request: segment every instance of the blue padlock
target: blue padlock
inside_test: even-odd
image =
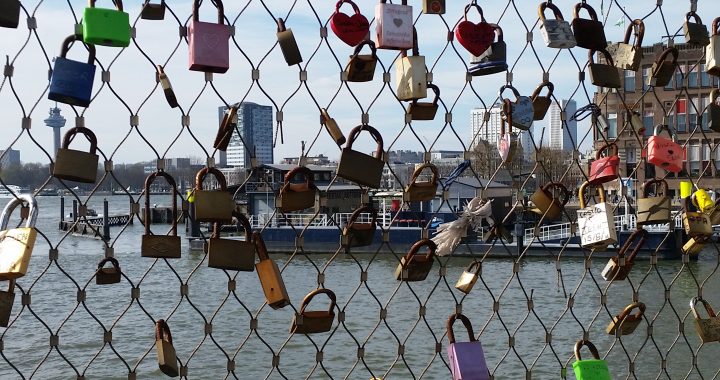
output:
[[[94,64],[96,50],[94,44],[86,44],[89,51],[89,57],[87,63],[72,60],[65,58],[71,44],[76,41],[82,42],[80,37],[73,35],[65,39],[62,46],[60,56],[55,58],[50,84],[48,99],[71,105],[86,107],[90,104],[94,79],[96,68]]]

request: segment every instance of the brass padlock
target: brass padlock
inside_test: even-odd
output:
[[[692,11],[686,14],[686,20],[683,27],[686,43],[692,45],[707,46],[709,43],[709,33],[707,27],[702,22],[699,16],[696,12]],[[689,21],[692,18],[694,22]]]
[[[350,57],[345,69],[347,81],[352,82],[367,82],[373,80],[375,70],[378,58],[376,52],[376,47],[373,41],[369,40],[365,40],[355,47],[354,54]],[[371,55],[361,55],[360,52],[364,46],[368,45],[371,50]]]
[[[284,183],[279,193],[277,200],[278,208],[284,213],[303,210],[315,207],[316,194],[318,190],[314,183],[314,173],[306,167],[297,167],[289,171],[285,176]],[[304,183],[291,183],[294,178],[300,175],[304,178]]]
[[[213,232],[208,242],[208,267],[220,269],[251,272],[254,270],[256,250],[254,242],[252,240],[252,229],[248,219],[243,214],[238,211],[233,211],[233,215],[237,220],[238,231],[241,226],[245,233],[245,240],[229,239],[222,239],[220,236],[220,223],[213,223]]]
[[[232,218],[232,212],[235,208],[235,204],[232,194],[227,191],[227,183],[225,177],[221,171],[216,168],[206,167],[197,172],[195,182],[194,194],[195,216],[195,220],[199,222],[230,222]],[[219,190],[203,190],[203,182],[207,174],[212,174],[218,182]]]
[[[696,330],[703,343],[720,341],[720,317],[718,317],[710,304],[702,298],[698,297],[694,297],[691,301],[690,306],[695,318],[695,322]],[[697,309],[697,304],[699,301],[703,304],[705,309],[708,314],[708,318],[704,319],[699,316]]]
[[[479,277],[482,267],[482,263],[475,260],[468,265],[463,272],[455,285],[455,288],[468,295],[472,289],[477,281]]]
[[[164,95],[168,104],[171,108],[178,108],[179,104],[171,84],[168,77],[164,71],[163,66],[157,64],[156,73],[156,82],[160,83],[164,93]]]
[[[693,257],[697,256],[702,250],[710,239],[709,237],[698,236],[700,237],[695,237],[691,238],[685,243],[681,249],[681,252],[690,256]]]
[[[642,44],[645,28],[642,19],[635,19],[627,28],[623,42],[612,44],[606,47],[613,59],[615,66],[621,69],[632,71],[638,71],[643,57]],[[630,38],[634,33],[635,39],[634,44],[630,44]]]
[[[95,275],[96,283],[98,285],[102,285],[118,283],[121,281],[122,272],[120,268],[118,260],[112,257],[107,257],[99,262],[97,268]],[[112,266],[108,268],[104,267],[108,262]]]
[[[427,88],[431,89],[435,94],[434,98],[432,102],[418,102],[417,100],[413,100],[408,107],[407,113],[411,115],[411,120],[432,120],[434,119],[438,109],[438,103],[440,94],[440,90],[436,85],[432,84],[428,84]]]
[[[591,82],[594,86],[609,88],[620,88],[622,84],[618,70],[615,66],[612,58],[607,50],[603,49],[604,50],[589,50],[588,57],[589,62],[588,67]],[[607,62],[606,64],[600,63],[596,63],[594,60],[594,53],[596,52],[603,54]]]
[[[326,128],[328,132],[336,143],[339,146],[345,143],[346,139],[339,127],[337,123],[328,113],[327,109],[321,107],[321,122]]]
[[[7,204],[4,208],[0,217],[0,280],[13,280],[23,276],[27,273],[29,263],[37,235],[35,228],[38,215],[38,206],[34,197],[29,194],[16,194]],[[17,206],[22,206],[21,217],[27,220],[24,227],[8,229],[10,216]],[[23,212],[26,207],[28,211],[27,216]]]
[[[683,203],[683,211],[682,215],[683,225],[686,234],[690,237],[696,237],[703,238],[712,236],[713,231],[712,229],[712,225],[709,214],[699,211],[689,211],[689,205],[692,201],[692,197],[687,197]]]
[[[656,59],[651,68],[651,74],[648,78],[648,86],[661,87],[666,86],[673,78],[677,67],[678,51],[674,46],[663,51]],[[670,55],[672,56],[671,60],[666,60]]]
[[[615,316],[606,329],[606,332],[611,335],[630,335],[635,331],[642,321],[646,308],[645,304],[640,302],[633,302],[633,303],[624,308],[622,312],[619,315]],[[637,308],[637,313],[633,314],[631,312]]]
[[[645,229],[639,228],[630,235],[618,252],[618,256],[611,258],[606,265],[601,273],[602,277],[607,281],[624,280],[632,269],[634,265],[634,260],[640,250],[643,246],[647,238],[648,233]],[[631,246],[636,240],[638,240],[630,255],[625,255]]]
[[[277,39],[286,63],[290,66],[303,62],[303,60],[296,41],[293,34],[292,29],[286,28],[285,21],[281,18],[277,18]]]
[[[549,182],[534,192],[530,199],[531,202],[535,205],[535,209],[530,210],[542,216],[541,220],[548,221],[554,220],[561,216],[563,210],[569,199],[569,193],[567,189],[563,184],[556,182]],[[561,193],[561,197],[556,197],[549,189],[556,189]]]
[[[156,320],[155,333],[157,358],[159,369],[166,375],[170,377],[175,377],[179,376],[176,353],[173,344],[172,336],[168,324],[162,319]]]
[[[280,271],[277,265],[269,256],[261,234],[257,231],[253,233],[252,238],[259,260],[255,266],[268,306],[274,309],[283,308],[291,303]]]
[[[85,183],[93,183],[96,181],[98,166],[98,155],[96,154],[97,144],[97,140],[95,135],[90,129],[83,127],[75,127],[68,130],[64,136],[62,146],[58,149],[53,167],[53,176],[60,179]],[[90,144],[89,152],[78,151],[78,150],[69,149],[69,145],[72,140],[78,134],[82,134],[89,140]]]
[[[535,90],[531,96],[532,103],[533,107],[533,120],[539,121],[544,119],[549,108],[552,102],[552,97],[554,90],[554,86],[552,82],[547,81],[543,81]],[[543,88],[547,88],[547,95],[541,96],[540,94]]]
[[[341,241],[342,245],[346,247],[359,247],[372,245],[377,227],[377,211],[369,206],[362,206],[355,210],[351,215],[346,225],[343,230]],[[363,213],[370,213],[370,221],[361,223],[357,221]]]
[[[239,104],[234,104],[227,108],[224,113],[217,133],[214,142],[213,147],[218,150],[223,152],[227,150],[233,134],[237,125],[237,113]]]
[[[720,132],[720,104],[718,104],[718,98],[720,94],[720,90],[714,89],[710,92],[709,99],[710,101],[707,107],[708,119],[708,128],[716,132]]]
[[[164,20],[165,11],[166,7],[165,0],[161,0],[159,4],[154,4],[149,2],[145,2],[141,11],[141,18],[148,20]]]
[[[419,55],[416,30],[413,27],[413,41],[412,56],[407,56],[407,50],[401,50],[401,55],[396,65],[396,95],[400,101],[409,101],[417,99],[422,99],[427,97],[427,74],[424,56]]]
[[[671,201],[668,195],[668,183],[663,179],[650,179],[643,184],[642,189],[642,197],[638,199],[637,208],[637,225],[641,226],[655,224],[663,224],[671,222]],[[649,191],[651,185],[655,185],[655,197],[649,197]]]
[[[369,125],[364,124],[356,127],[349,133],[346,146],[342,151],[340,161],[337,170],[337,176],[371,188],[379,188],[385,163],[384,159],[383,142],[382,136],[376,129]],[[372,156],[353,150],[352,145],[362,131],[368,131],[377,143],[375,154]]]
[[[502,108],[503,114],[507,120],[510,126],[527,131],[532,125],[534,117],[534,111],[533,100],[527,96],[522,96],[516,88],[511,85],[503,85],[499,90],[499,94],[500,100],[504,103]],[[503,97],[503,93],[506,89],[510,89],[515,96],[515,100],[511,101]]]
[[[11,28],[17,28],[19,23],[20,12],[21,8],[19,0],[5,0],[0,2],[0,27]]]
[[[583,48],[591,50],[604,50],[607,46],[607,41],[602,22],[598,20],[597,13],[590,5],[584,1],[575,5],[573,12],[573,17],[572,26],[577,46]],[[586,9],[591,19],[584,19],[579,17],[579,13],[581,9]]]
[[[319,333],[331,331],[334,320],[335,314],[334,310],[336,306],[336,296],[330,289],[317,289],[308,294],[302,301],[299,313],[294,316],[292,322],[290,329],[290,333],[305,334]],[[310,311],[306,310],[308,305],[316,294],[326,294],[330,300],[330,305],[327,311]]]
[[[427,239],[421,239],[412,246],[406,255],[402,258],[395,271],[395,279],[401,281],[421,281],[425,280],[433,266],[435,254],[437,247],[434,241]],[[423,247],[428,247],[428,253],[423,256],[419,255],[419,250]]]
[[[495,33],[497,41],[493,42],[480,56],[472,56],[470,62],[471,64],[467,71],[473,76],[483,76],[502,72],[508,69],[507,61],[506,44],[504,41],[502,28],[496,24],[487,24],[492,27]]]
[[[15,280],[8,280],[8,290],[4,290],[0,291],[0,327],[7,327],[9,323],[10,319],[15,296],[14,290],[15,286]]]
[[[438,180],[439,174],[436,166],[431,163],[424,163],[415,169],[408,185],[405,187],[404,200],[409,202],[424,201],[430,201],[434,199],[437,192]],[[431,177],[429,181],[425,181],[419,182],[417,181],[424,169],[430,169],[431,173]]]
[[[172,176],[162,170],[157,172],[152,173],[146,178],[144,188],[145,200],[144,221],[144,233],[141,244],[141,257],[162,258],[181,258],[181,240],[177,233],[177,224],[178,216],[176,190],[176,184]],[[150,201],[151,185],[158,176],[166,179],[171,188],[172,200],[172,226],[170,231],[170,235],[155,235],[151,233],[150,225],[152,219],[151,214],[152,210]]]
[[[445,0],[423,0],[422,5],[422,9],[423,13],[428,14],[445,14],[446,10]]]

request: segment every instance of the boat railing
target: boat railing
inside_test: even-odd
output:
[[[573,236],[571,222],[566,222],[557,224],[539,226],[535,228],[529,228],[525,229],[524,238],[526,242],[530,241],[534,238],[537,230],[537,240],[542,241],[548,240],[565,239],[569,238]],[[614,218],[616,230],[620,232],[633,230],[637,228],[637,219],[635,214],[629,215],[616,215]],[[663,224],[646,225],[642,227],[649,232],[666,232],[670,231],[668,222]],[[683,228],[681,218],[677,217],[677,212],[673,212],[673,220],[676,228]],[[575,235],[579,237],[580,231],[576,231]]]

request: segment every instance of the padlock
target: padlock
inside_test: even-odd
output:
[[[540,20],[540,32],[547,47],[562,49],[575,47],[577,44],[569,22],[564,20],[563,16],[559,8],[550,2],[541,2],[538,8],[538,13]],[[554,14],[554,19],[547,19],[544,13],[547,8],[551,9]]]
[[[330,27],[340,40],[351,46],[356,46],[369,37],[369,31],[370,25],[366,17],[362,15],[357,5],[351,0],[339,0],[336,4],[336,9],[330,20]],[[345,3],[350,4],[354,10],[354,15],[350,16],[340,11],[340,7]]]
[[[577,211],[577,220],[578,228],[581,238],[581,245],[583,248],[604,250],[609,245],[618,243],[618,240],[614,218],[613,205],[605,202],[605,191],[601,184],[595,185],[599,196],[599,201],[592,205],[586,207],[585,196],[585,188],[592,183],[586,181],[580,187],[578,192],[579,204],[579,208]]]
[[[409,202],[426,201],[432,201],[435,197],[437,193],[438,181],[439,176],[437,168],[434,164],[428,162],[416,167],[411,177],[408,185],[406,186],[404,200]],[[419,182],[417,181],[424,169],[430,169],[431,173],[431,177],[429,181],[425,181]]]
[[[526,131],[531,127],[534,119],[534,113],[533,100],[527,96],[521,96],[518,90],[511,85],[503,85],[499,91],[499,96],[501,101],[507,100],[503,96],[504,89],[510,89],[515,96],[515,100],[507,102],[510,106],[503,106],[503,113],[511,126]],[[508,118],[508,112],[511,112],[511,118]]]
[[[10,319],[15,296],[14,290],[15,286],[15,280],[8,280],[8,290],[0,290],[0,327],[7,327],[9,323]]]
[[[533,120],[539,121],[544,119],[549,108],[552,103],[552,97],[554,89],[554,84],[548,81],[544,81],[538,86],[530,97],[532,101],[533,111]],[[547,88],[547,95],[541,97],[540,93],[543,88]]]
[[[341,240],[342,245],[346,247],[360,247],[372,245],[377,227],[377,211],[369,206],[362,206],[355,210],[351,215],[346,225],[343,229]],[[363,213],[370,213],[370,221],[361,223],[357,221]]]
[[[700,188],[692,194],[691,199],[693,205],[701,212],[710,214],[715,208],[715,203],[707,192],[704,189]]]
[[[689,211],[688,204],[692,202],[691,197],[687,197],[683,205],[683,215],[682,213],[683,227],[686,234],[690,237],[696,237],[703,238],[712,236],[713,232],[709,214],[699,211]]]
[[[378,58],[377,59],[375,43],[370,40],[366,40],[355,46],[354,54],[350,57],[347,65],[345,71],[347,77],[347,81],[352,82],[367,82],[373,80],[375,70]],[[363,55],[359,54],[362,48],[367,45],[371,50],[371,55]]]
[[[296,167],[288,172],[285,176],[284,183],[279,193],[277,201],[278,206],[283,213],[295,211],[299,211],[315,207],[316,194],[318,190],[314,183],[314,173],[306,167]],[[304,178],[304,183],[291,183],[299,174]]]
[[[618,252],[617,256],[610,259],[601,273],[602,277],[607,281],[624,280],[632,269],[634,265],[634,260],[647,239],[648,232],[642,228],[638,227],[627,239]],[[626,255],[633,243],[636,243],[630,255]]]
[[[50,83],[48,95],[48,99],[71,105],[86,107],[90,104],[95,73],[96,68],[94,64],[95,58],[95,46],[91,44],[86,44],[89,54],[87,63],[67,59],[66,56],[71,44],[76,41],[80,41],[79,37],[72,35],[65,39],[61,48],[60,56],[55,58]]]
[[[648,138],[647,151],[647,161],[652,164],[667,171],[677,173],[683,170],[684,164],[685,152],[681,145],[676,142],[676,135],[668,125],[657,125],[654,129],[654,135]],[[671,139],[659,136],[663,129],[667,130],[670,135]]]
[[[692,257],[696,257],[703,249],[707,243],[711,239],[707,237],[699,236],[701,237],[696,237],[688,239],[688,241],[682,246],[681,250],[682,254],[690,255],[688,256]]]
[[[512,124],[512,113],[510,110],[512,107],[509,99],[503,99],[503,116],[501,117],[501,121],[497,144],[498,153],[503,163],[511,163],[517,150],[518,140],[517,133],[512,132],[512,127],[509,127],[509,130],[506,130],[506,124]]]
[[[112,257],[107,257],[99,262],[97,268],[95,275],[96,283],[98,285],[102,285],[119,283],[121,280],[122,272],[118,260]],[[112,264],[109,268],[103,267],[108,263]]]
[[[657,57],[652,66],[650,75],[647,83],[649,86],[660,87],[666,86],[673,78],[677,67],[678,51],[674,46],[665,50]],[[668,56],[672,56],[671,60],[667,60]]]
[[[464,293],[469,294],[472,289],[477,281],[482,268],[482,262],[474,260],[467,266],[463,272],[455,285],[455,288]]]
[[[607,42],[602,22],[598,20],[597,13],[590,5],[584,1],[575,5],[573,13],[572,27],[577,46],[583,48],[596,51],[605,50],[607,46]],[[584,19],[579,17],[579,13],[581,9],[585,9],[588,13],[591,19]]]
[[[708,45],[706,48],[705,61],[706,59],[705,68],[707,73],[716,76],[720,76],[720,17],[716,17],[712,23],[712,35],[710,36]]]
[[[144,191],[145,200],[144,221],[144,232],[141,243],[141,257],[162,258],[181,258],[181,240],[177,233],[177,222],[178,216],[176,190],[176,183],[172,176],[163,171],[158,171],[150,174],[145,180]],[[152,211],[150,202],[151,186],[154,181],[157,177],[161,177],[165,178],[171,188],[172,208],[172,223],[170,235],[156,235],[151,233],[150,225],[152,221],[151,215]]]
[[[293,33],[291,29],[287,28],[283,19],[278,17],[277,22],[277,40],[284,58],[288,66],[291,66],[303,62],[303,60]]]
[[[173,344],[172,336],[168,324],[162,319],[157,319],[155,329],[156,349],[158,365],[161,372],[170,377],[175,377],[179,376],[176,353]]]
[[[640,19],[635,19],[627,28],[623,42],[611,44],[607,47],[607,50],[610,54],[616,67],[622,69],[632,71],[637,71],[639,68],[643,57],[642,44],[645,29],[643,21]],[[630,37],[634,34],[635,36],[635,40],[633,44],[630,44]],[[636,33],[632,33],[636,30]]]
[[[73,127],[67,131],[64,136],[62,146],[58,149],[53,167],[52,175],[57,178],[65,180],[86,183],[94,183],[96,180],[99,156],[96,154],[97,144],[96,136],[90,129],[83,127]],[[90,144],[89,152],[69,149],[70,141],[78,134],[84,135],[89,140]]]
[[[709,99],[710,101],[707,107],[708,119],[708,128],[716,132],[720,132],[720,105],[718,101],[718,98],[720,94],[720,90],[714,89],[710,92]]]
[[[576,380],[612,380],[607,362],[605,360],[601,360],[598,350],[593,343],[587,340],[580,340],[575,344],[574,351],[576,360],[573,364],[573,369]],[[593,357],[593,359],[582,360],[580,352],[582,346],[587,346]]]
[[[253,233],[252,238],[259,260],[255,265],[255,268],[264,293],[267,304],[274,309],[279,309],[291,304],[280,270],[277,265],[269,256],[261,234],[257,231]]]
[[[83,33],[82,38],[85,43],[99,45],[115,47],[125,47],[129,46],[131,35],[131,30],[128,13],[123,12],[123,5],[121,0],[112,0],[115,4],[116,9],[99,8],[95,7],[96,0],[89,0],[89,6],[84,9],[82,24]]]
[[[706,26],[702,22],[699,16],[696,12],[692,11],[686,14],[686,20],[683,26],[686,44],[693,45],[705,46],[709,44],[709,34]],[[689,21],[692,18],[694,22]]]
[[[495,37],[495,32],[492,25],[486,22],[484,17],[482,8],[477,3],[473,2],[465,7],[464,12],[464,17],[463,21],[459,22],[455,28],[455,38],[462,46],[474,56],[480,56],[489,49]],[[475,8],[478,12],[480,16],[480,20],[477,24],[468,20],[468,13],[471,8]]]
[[[704,343],[720,341],[720,317],[718,317],[709,302],[699,297],[693,297],[690,303],[690,306],[695,319],[696,330],[700,338]],[[702,303],[705,309],[708,314],[708,318],[704,319],[700,317],[696,307],[698,302]]]
[[[641,302],[633,302],[633,303],[625,307],[619,315],[615,316],[607,327],[606,332],[611,335],[629,335],[633,333],[641,323],[647,306]],[[638,309],[636,313],[632,313],[634,309]]]
[[[0,2],[0,27],[11,28],[17,28],[19,23],[20,11],[21,8],[19,0],[4,0]]]
[[[642,195],[637,202],[637,217],[636,222],[639,226],[670,223],[671,219],[671,201],[669,197],[668,184],[664,179],[650,179],[643,184],[642,189]],[[651,185],[655,185],[654,197],[649,197],[649,191]]]
[[[554,220],[561,216],[563,210],[569,199],[569,193],[567,189],[563,184],[556,182],[549,182],[537,190],[531,195],[530,200],[535,206],[536,209],[531,210],[542,216],[544,216],[541,220],[548,221]],[[555,197],[549,189],[556,189],[561,193],[561,197]]]
[[[37,235],[35,228],[38,215],[38,206],[34,197],[29,194],[16,194],[6,205],[0,215],[0,280],[13,280],[24,276],[27,272],[28,267]],[[10,216],[18,205],[22,208],[29,207],[25,225],[25,227],[9,228],[9,222]]]
[[[422,0],[423,12],[425,14],[445,14],[446,10],[446,4],[445,0]]]
[[[224,239],[220,237],[220,223],[213,223],[213,231],[208,243],[208,267],[220,269],[251,272],[254,270],[256,251],[255,245],[252,239],[252,229],[248,219],[243,214],[238,211],[233,211],[232,215],[237,219],[238,231],[241,226],[245,233],[245,237],[244,241],[235,239]]]
[[[437,249],[435,242],[429,239],[421,239],[412,246],[406,255],[402,258],[395,271],[395,279],[401,281],[422,281],[426,279],[433,265],[434,261],[435,253]],[[428,253],[422,257],[418,251],[423,247],[428,247]]]
[[[163,90],[166,100],[168,104],[171,108],[175,108],[179,106],[177,99],[169,79],[164,71],[163,66],[157,64],[156,81],[159,82]]]
[[[605,144],[597,150],[594,161],[590,165],[589,176],[588,176],[590,184],[603,184],[617,179],[619,175],[619,169],[620,159],[618,155],[618,149],[617,144],[613,143]],[[604,157],[601,156],[609,149],[609,153]]]
[[[503,72],[507,70],[508,68],[506,57],[506,44],[503,38],[503,32],[499,25],[495,24],[489,24],[493,29],[497,37],[497,41],[493,42],[480,56],[471,56],[470,65],[467,71],[473,76],[483,76]]]
[[[149,1],[145,2],[141,11],[141,18],[148,20],[163,20],[164,18],[166,7],[165,0],[161,0],[159,4],[150,3]]]
[[[440,90],[436,85],[432,84],[427,84],[427,88],[431,89],[435,94],[434,98],[432,102],[418,102],[417,100],[413,100],[408,107],[407,113],[411,115],[411,120],[432,120],[434,119],[438,109],[438,103],[440,94]]]
[[[588,55],[588,68],[591,81],[592,84],[599,87],[612,88],[620,88],[622,84],[618,70],[615,66],[612,58],[607,50],[604,49],[600,50],[589,50]],[[594,53],[597,52],[603,54],[607,62],[608,63],[596,63],[594,60]]]
[[[631,132],[637,133],[640,135],[644,135],[645,131],[645,127],[643,122],[638,112],[632,111],[625,111],[625,117],[631,129]]]
[[[302,301],[299,313],[294,316],[292,322],[290,329],[290,333],[305,334],[320,333],[330,331],[334,322],[335,314],[334,310],[336,306],[336,296],[331,290],[323,288],[324,289],[317,289],[308,294]],[[313,298],[319,294],[326,294],[330,300],[330,304],[327,311],[318,310],[308,311],[307,307]]]
[[[427,98],[427,73],[425,63],[425,57],[418,54],[417,35],[414,31],[413,38],[412,56],[408,56],[406,50],[402,50],[400,58],[396,65],[396,95],[400,101],[408,101]]]
[[[214,142],[213,147],[223,152],[227,150],[231,139],[237,125],[237,111],[240,104],[234,104],[227,108],[224,113],[217,133]]]
[[[195,216],[195,220],[199,222],[229,222],[232,218],[232,212],[235,208],[235,202],[231,193],[228,192],[226,179],[222,172],[216,168],[206,167],[197,172],[195,182],[194,194]],[[218,190],[203,190],[203,182],[207,174],[212,174],[215,178],[219,186]]]
[[[376,129],[369,125],[364,124],[356,127],[351,131],[348,137],[346,146],[342,150],[341,156],[337,171],[338,176],[359,184],[373,188],[379,188],[385,163],[383,159],[383,142],[382,137]],[[352,150],[352,145],[362,131],[368,131],[376,142],[377,146],[374,157],[354,150]]]
[[[490,376],[488,368],[481,343],[477,339],[474,334],[470,320],[462,314],[458,313],[450,316],[446,325],[449,344],[447,349],[448,361],[450,365],[453,380],[489,380]],[[456,342],[453,326],[457,319],[461,320],[467,331],[469,338],[469,342]]]
[[[376,31],[374,41],[379,49],[403,50],[413,48],[414,42],[413,11],[412,6],[407,6],[407,0],[402,0],[400,4],[396,4],[389,3],[385,0],[380,0],[375,9],[375,15]]]
[[[224,73],[228,71],[229,67],[229,49],[230,27],[224,24],[225,20],[223,4],[221,0],[213,0],[217,7],[217,23],[203,22],[199,21],[199,14],[200,0],[193,0],[193,12],[188,31],[189,69],[195,71],[219,73]]]
[[[340,146],[346,142],[346,139],[334,118],[330,117],[326,108],[321,108],[321,120],[326,129],[336,143],[336,144]]]

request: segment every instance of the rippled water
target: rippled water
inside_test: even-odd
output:
[[[140,286],[140,302],[133,302],[129,282],[99,287],[90,281],[104,250],[101,241],[83,237],[65,236],[58,229],[59,197],[39,198],[41,212],[38,227],[50,242],[60,242],[58,265],[48,263],[48,244],[39,235],[28,275],[17,284],[31,294],[31,305],[23,309],[18,294],[13,310],[14,324],[4,332],[0,379],[20,378],[9,362],[26,378],[76,378],[76,371],[90,378],[127,379],[129,370],[136,369],[138,379],[163,378],[155,361],[153,318],[168,318],[178,356],[189,366],[188,378],[211,379],[227,377],[227,355],[234,357],[237,379],[271,378],[366,379],[372,375],[392,379],[445,379],[450,376],[446,365],[445,322],[460,301],[482,343],[489,366],[497,379],[525,379],[525,368],[532,368],[533,379],[559,379],[562,367],[571,365],[573,345],[590,323],[589,336],[607,358],[615,378],[626,378],[630,361],[634,361],[636,378],[713,378],[718,372],[719,343],[703,345],[698,354],[697,369],[693,368],[691,353],[699,347],[687,301],[698,293],[697,284],[704,281],[704,297],[720,306],[718,274],[708,277],[718,267],[717,250],[706,250],[699,261],[683,266],[682,262],[660,262],[656,269],[647,262],[637,262],[630,277],[641,301],[647,304],[646,320],[633,335],[617,340],[604,332],[611,316],[633,300],[629,281],[609,285],[598,275],[606,262],[595,259],[590,272],[585,272],[583,259],[562,258],[562,282],[558,281],[555,258],[529,258],[521,264],[518,276],[512,276],[512,261],[492,258],[483,263],[483,278],[466,298],[452,286],[470,259],[449,258],[445,279],[435,269],[426,281],[407,285],[393,279],[397,259],[391,254],[355,256],[339,254],[325,270],[325,285],[337,294],[339,307],[346,313],[344,324],[335,323],[332,333],[290,336],[288,329],[294,313],[290,306],[277,311],[264,306],[258,317],[257,332],[250,332],[251,318],[265,302],[256,273],[239,272],[235,296],[228,292],[228,276],[222,271],[208,268],[203,254],[189,251],[187,241],[183,240],[183,258],[169,261],[175,272],[164,262],[139,257],[141,223],[130,226],[114,241],[115,255],[129,279]],[[295,306],[317,285],[316,268],[323,268],[331,255],[313,255],[310,259],[297,255],[282,274]],[[111,210],[121,212],[129,209],[127,197],[111,197]],[[112,328],[112,347],[103,345],[103,327]],[[49,348],[50,332],[59,333],[59,350]],[[323,368],[316,366],[315,345],[323,348]],[[93,197],[90,206],[102,213],[102,197]],[[86,288],[86,303],[77,303],[77,288]],[[189,284],[189,298],[180,297],[181,280]],[[357,345],[365,345],[364,362],[357,359]],[[360,268],[368,268],[367,284],[361,284]],[[328,303],[316,296],[313,306],[324,309]],[[279,367],[272,369],[272,354],[279,351]],[[533,293],[534,311],[529,313],[526,297]],[[272,255],[282,267],[289,255]],[[607,293],[607,308],[600,305],[600,292]],[[212,322],[212,335],[205,336],[205,321]],[[426,305],[426,317],[418,319],[420,304]],[[380,321],[380,308],[387,308],[387,320]],[[552,332],[551,345],[545,344],[546,331]],[[457,339],[467,339],[457,324]],[[572,309],[568,309],[568,295],[575,297]],[[404,344],[404,357],[398,357],[398,346]],[[442,343],[441,352],[435,355],[436,341]],[[648,321],[653,323],[652,337],[648,337]],[[493,300],[499,300],[499,309],[493,313]],[[111,231],[114,239],[121,229],[114,226]],[[666,358],[666,373],[661,368],[661,357]],[[509,336],[515,336],[514,347],[509,347]],[[678,318],[685,321],[681,336]],[[153,201],[163,204],[163,197],[153,197]],[[153,230],[164,231],[166,226],[158,225]]]

